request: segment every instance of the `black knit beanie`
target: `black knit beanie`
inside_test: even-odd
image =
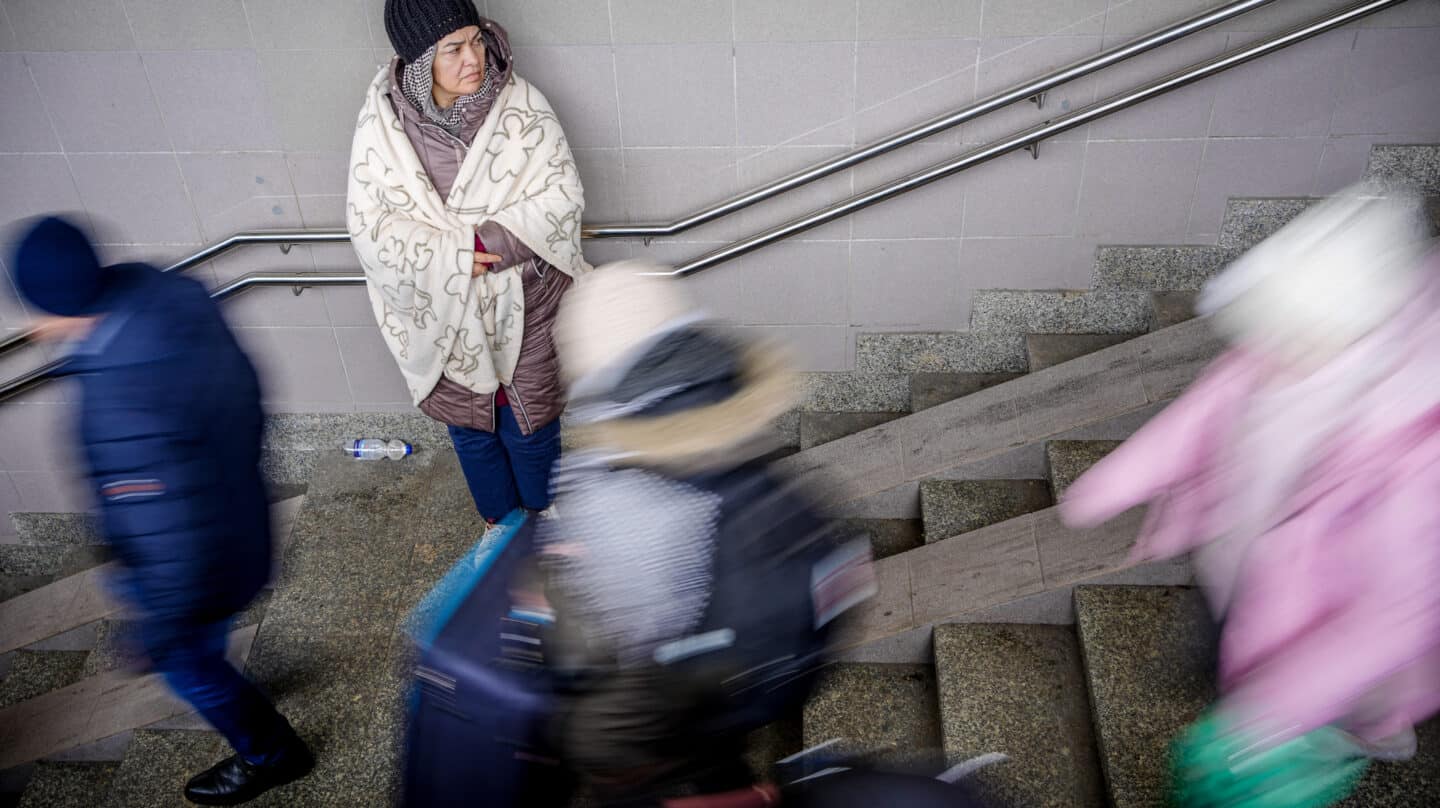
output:
[[[444,37],[462,28],[482,25],[482,20],[471,0],[385,0],[385,27],[393,48],[405,63],[413,62]]]

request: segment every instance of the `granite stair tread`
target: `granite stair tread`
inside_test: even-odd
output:
[[[1139,336],[1139,334],[1122,333],[1120,334],[1026,334],[1026,345],[1029,367],[1032,372],[1054,366],[1124,342]]]
[[[69,546],[55,546],[16,544],[0,544],[0,574],[31,576],[43,575],[54,576],[58,574],[71,550]]]
[[[1218,241],[1220,248],[1241,251],[1256,245],[1270,236],[1318,202],[1318,198],[1231,198],[1228,202]]]
[[[1047,468],[1052,488],[1057,501],[1062,501],[1067,490],[1079,477],[1120,445],[1122,441],[1110,440],[1055,440],[1047,442],[1046,447]]]
[[[909,411],[909,376],[897,373],[834,372],[801,373],[799,380],[800,403],[798,408],[801,413],[878,412],[904,413]]]
[[[981,461],[1093,424],[1101,423],[1153,407],[1177,396],[1224,347],[1205,322],[1193,321],[1138,337],[1089,355],[1006,382],[976,393],[796,454],[777,463],[777,468],[800,479],[823,505],[835,506],[942,474],[946,470]]]
[[[53,756],[59,753],[188,712],[190,708],[171,694],[162,677],[152,674],[138,678],[121,670],[98,674],[0,709],[0,770]],[[255,638],[256,626],[230,632],[230,657],[238,664],[244,664]]]
[[[877,559],[889,557],[915,548],[924,544],[923,521],[916,519],[840,519],[843,531],[867,538],[870,542],[873,555]]]
[[[836,440],[894,420],[902,416],[903,412],[800,412],[800,450],[804,450]]]
[[[803,711],[803,739],[805,749],[836,739],[842,739],[838,747],[846,753],[864,755],[885,764],[902,765],[939,764],[941,755],[941,739],[934,668],[930,664],[836,663],[825,670]]]
[[[112,763],[40,763],[35,768],[30,780],[20,798],[17,808],[94,808],[105,805],[119,765]]]
[[[83,678],[88,653],[81,651],[45,651],[17,650],[11,655],[5,672],[0,682],[0,708],[4,708],[51,691],[69,686]]]
[[[1440,145],[1431,144],[1398,145],[1380,144],[1372,147],[1366,173],[1366,179],[1377,180],[1387,183],[1397,182],[1428,197],[1440,196]]]
[[[9,517],[20,544],[56,546],[83,544],[100,544],[101,540],[94,517],[85,513],[57,512],[12,512]]]
[[[900,332],[896,333],[862,333],[856,337],[856,372],[912,374],[916,373],[1012,373],[1025,371],[1024,339],[1018,334],[986,334],[970,332]]]
[[[1082,586],[1075,589],[1076,623],[1090,696],[1100,757],[1110,800],[1114,808],[1146,808],[1163,804],[1167,793],[1169,743],[1214,700],[1215,631],[1200,590],[1187,587],[1126,586]]]
[[[1054,506],[1054,502],[1048,483],[1043,480],[926,480],[919,483],[925,542],[930,544]]]
[[[1041,333],[1096,334],[1144,333],[1150,326],[1150,310],[1148,292],[1128,290],[1023,291],[1015,290],[978,290],[974,296],[971,324],[972,332],[1030,334]]]
[[[1197,291],[1240,253],[1236,249],[1205,245],[1157,245],[1153,246],[1103,245],[1097,248],[1094,273],[1095,288],[1154,291]]]
[[[944,748],[948,765],[992,753],[1006,754],[1008,760],[981,768],[974,776],[975,782],[1002,804],[1040,808],[1102,808],[1105,804],[1077,640],[1071,627],[1042,625],[946,624],[934,629],[934,654]]]
[[[958,399],[1019,377],[1020,373],[916,373],[910,375],[910,412],[916,412]]]
[[[109,569],[108,565],[101,564],[67,576],[59,577],[47,584],[0,603],[0,654],[36,643],[108,617],[117,612],[121,606],[111,598],[104,581]],[[304,503],[304,496],[272,503],[271,509],[277,546],[283,549],[290,536],[297,513]],[[72,552],[83,551],[87,552],[104,551],[103,546],[80,546],[71,548],[49,548]],[[22,545],[0,545],[1,548]]]
[[[143,653],[139,649],[138,622],[119,618],[113,618],[100,621],[94,646],[85,660],[85,675],[91,675],[118,670],[137,670],[143,663]]]
[[[55,579],[53,575],[20,575],[0,574],[0,603],[4,602],[47,585]]]
[[[1151,293],[1152,321],[1152,329],[1158,330],[1180,324],[1198,316],[1196,310],[1199,293],[1188,291],[1162,291]]]

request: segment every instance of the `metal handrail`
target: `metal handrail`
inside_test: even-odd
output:
[[[300,244],[323,243],[346,243],[351,238],[345,229],[322,229],[320,230],[280,230],[247,232],[235,234],[163,269],[166,272],[182,271],[203,263],[238,246],[254,244],[278,244],[287,254],[291,247]]]
[[[268,286],[290,286],[301,287],[355,285],[365,283],[362,274],[258,272],[239,277],[211,291],[210,298],[217,300],[222,300],[253,287]],[[0,387],[0,402],[29,390],[60,374],[68,362],[64,359],[52,361],[10,380]]]
[[[635,225],[598,225],[583,230],[591,238],[670,236],[723,217],[788,191],[867,161],[1022,100],[1039,99],[1049,90],[1266,5],[1275,0],[1242,0],[1191,17],[1091,57],[1080,60],[1035,79],[1012,86],[956,111],[930,120],[850,152],[835,157],[667,224]]]
[[[1109,115],[1391,7],[1407,0],[1365,0],[1312,22],[1173,73],[1129,92],[1121,93],[1041,125],[1035,126],[946,162],[942,162],[706,254],[659,275],[687,276],[924,186],[1007,153],[1035,146],[1045,139]],[[236,279],[211,293],[218,300],[252,287],[270,285],[315,286],[364,284],[362,274],[320,273],[253,273]],[[46,365],[0,386],[0,400],[7,399],[50,378],[63,364],[63,360]]]
[[[1196,15],[1116,47],[1058,69],[1033,80],[1020,83],[952,113],[922,123],[878,141],[817,164],[667,224],[636,225],[620,224],[582,226],[581,238],[657,237],[674,235],[725,216],[951,128],[1021,100],[1041,97],[1049,90],[1276,1],[1274,0],[1242,0]],[[252,231],[234,234],[162,269],[167,272],[182,271],[208,261],[237,247],[258,244],[278,244],[286,252],[295,244],[342,243],[349,241],[348,231],[340,229]],[[0,340],[0,355],[29,341],[33,333],[28,331]]]
[[[1402,0],[1366,0],[1313,22],[1178,71],[1129,92],[1121,93],[1068,114],[911,174],[705,254],[662,274],[668,276],[687,276],[908,192],[1008,153],[1037,146],[1043,140],[1156,97],[1406,1]]]

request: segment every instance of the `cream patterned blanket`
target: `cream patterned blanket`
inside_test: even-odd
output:
[[[354,135],[347,195],[349,236],[365,272],[374,315],[417,405],[444,375],[476,392],[487,393],[511,381],[523,338],[524,300],[518,268],[472,277],[475,227],[491,220],[505,227],[548,263],[575,278],[589,270],[579,247],[583,191],[567,140],[546,98],[525,80],[513,75],[473,140],[448,199],[440,199],[390,103],[391,75],[386,65],[371,84]]]

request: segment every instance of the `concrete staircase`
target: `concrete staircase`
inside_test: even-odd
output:
[[[804,741],[811,746],[841,737],[847,749],[893,763],[952,764],[1004,755],[1004,759],[979,768],[972,780],[1001,805],[1034,808],[1151,808],[1165,804],[1170,741],[1213,700],[1214,630],[1199,591],[1188,587],[1136,586],[1083,586],[1074,591],[1076,626],[1032,624],[944,624],[935,627],[933,658],[928,664],[841,663],[829,672],[804,715]],[[1440,804],[1440,722],[1437,718],[1421,729],[1421,756],[1404,764],[1374,764],[1356,794],[1343,804],[1357,808],[1416,808]]]
[[[889,761],[931,764],[999,751],[1012,758],[977,775],[998,794],[1026,805],[1142,805],[1155,794],[1166,740],[1193,715],[1208,677],[1193,593],[1168,587],[1191,581],[1186,563],[1129,566],[1136,514],[1092,531],[1066,531],[1052,507],[1074,479],[1180,392],[1221,347],[1202,323],[1187,320],[1194,291],[1229,259],[1294,217],[1309,200],[1233,200],[1220,245],[1100,248],[1090,291],[980,293],[971,333],[861,335],[855,373],[807,375],[804,404],[785,422],[795,453],[780,463],[876,549],[883,589],[844,636],[845,654],[802,715],[758,733],[753,743],[756,767],[818,739],[845,737]],[[399,622],[481,531],[444,432],[419,415],[277,415],[270,421],[265,468],[284,494],[308,493],[286,504],[293,526],[274,594],[237,625],[232,648],[321,754],[320,770],[262,804],[385,805],[394,780],[406,653]],[[20,545],[0,545],[0,795],[0,805],[179,805],[183,779],[224,754],[223,743],[153,681],[123,671],[124,622],[98,586],[105,560],[84,517],[66,514],[16,514]],[[1440,148],[1436,147],[1376,147],[1370,169],[1377,181],[1405,180],[1440,198]],[[407,436],[420,451],[404,463],[358,464],[337,457],[340,439],[362,433]],[[1363,802],[1367,805],[1440,804],[1432,783],[1411,767],[1392,767],[1364,793],[1430,794],[1431,802]],[[1421,751],[1436,754],[1433,726]],[[1163,678],[1190,670],[1188,685]]]

